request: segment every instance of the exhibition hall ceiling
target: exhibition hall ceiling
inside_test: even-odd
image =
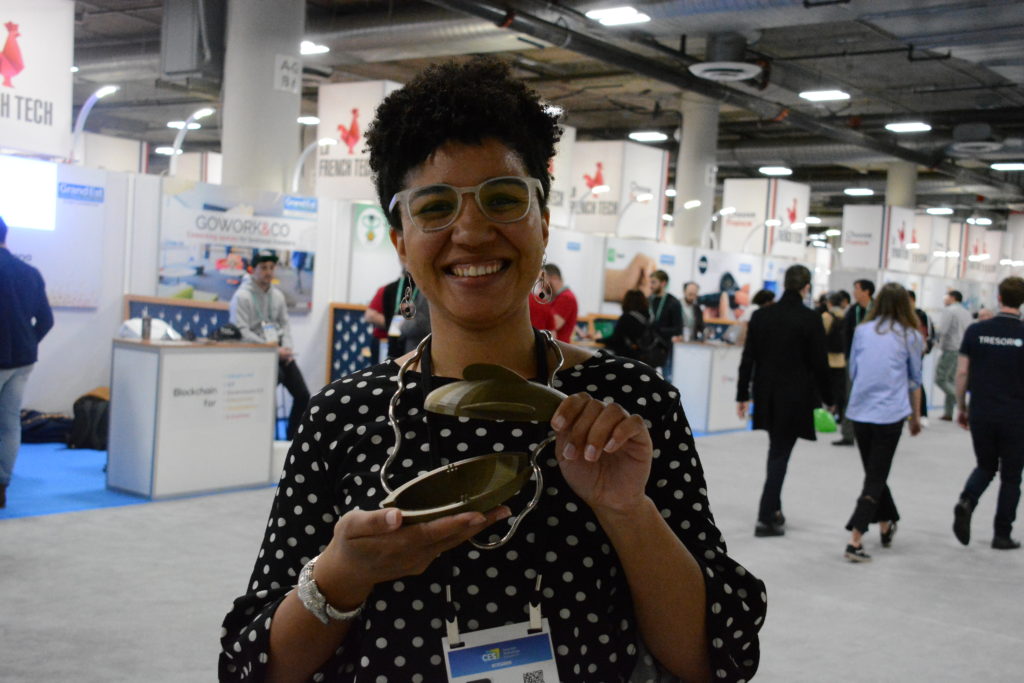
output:
[[[316,114],[317,87],[324,83],[384,79],[405,82],[431,61],[489,52],[502,56],[551,103],[565,109],[565,123],[577,127],[577,140],[618,140],[637,130],[660,131],[669,137],[658,145],[676,154],[684,89],[722,100],[718,141],[719,178],[759,176],[759,166],[792,167],[790,179],[811,184],[815,210],[827,213],[850,201],[842,191],[853,184],[884,191],[886,165],[903,158],[919,164],[918,195],[921,205],[949,205],[966,212],[1024,209],[1024,172],[992,171],[992,162],[1024,161],[1024,4],[1016,0],[706,0],[631,3],[650,22],[608,27],[586,17],[585,12],[628,2],[497,0],[492,2],[385,0],[308,0],[305,37],[331,51],[305,57],[302,114]],[[88,130],[144,140],[154,145],[169,145],[176,132],[165,125],[220,99],[220,82],[167,79],[160,71],[161,1],[94,0],[76,3],[76,107],[100,85],[112,82],[123,87],[117,96],[101,101],[90,116]],[[186,150],[219,150],[220,118],[212,117],[187,137]],[[733,62],[755,74],[745,81],[715,81],[695,76],[707,63]],[[803,91],[844,90],[849,99],[814,103],[799,96]],[[897,134],[884,127],[893,122],[924,122],[932,127],[925,132]]]

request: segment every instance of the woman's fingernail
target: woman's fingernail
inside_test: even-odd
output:
[[[385,516],[386,523],[391,527],[395,527],[399,525],[400,521],[400,512],[396,509],[389,509]]]
[[[566,446],[563,451],[563,457],[567,460],[574,460],[576,457],[576,450],[573,444],[569,442]]]
[[[498,513],[496,521],[500,521],[509,518],[512,514],[510,508],[502,508]]]
[[[585,449],[584,454],[584,458],[588,461],[592,461],[596,460],[598,455],[597,450],[593,445],[588,444]]]
[[[561,430],[565,423],[565,419],[561,415],[557,415],[551,420],[552,427],[556,430]]]
[[[614,452],[619,446],[618,441],[617,443],[614,439],[610,439],[606,444],[603,449],[606,452]]]
[[[477,514],[470,518],[467,522],[467,526],[476,526],[484,524],[487,520],[485,516],[481,514]]]

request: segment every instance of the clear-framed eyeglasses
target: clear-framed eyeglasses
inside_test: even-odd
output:
[[[461,211],[464,194],[473,194],[478,208],[488,219],[500,223],[509,223],[521,220],[526,217],[532,206],[534,194],[542,191],[541,180],[532,177],[507,176],[489,179],[473,187],[456,187],[445,184],[436,184],[403,190],[394,195],[388,207],[389,214],[398,206],[402,207],[413,225],[424,232],[436,232],[451,226]]]

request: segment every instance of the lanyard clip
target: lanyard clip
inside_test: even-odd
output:
[[[451,596],[451,590],[450,585],[446,585],[445,589],[446,593],[446,609],[445,622],[448,642],[450,650],[464,645],[460,638],[458,622]]]
[[[542,575],[538,574],[536,578],[533,594],[529,602],[529,626],[528,633],[531,634],[542,632],[541,591]]]

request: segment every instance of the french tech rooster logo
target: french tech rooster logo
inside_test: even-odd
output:
[[[589,174],[584,173],[583,176],[584,181],[587,186],[594,194],[598,194],[601,190],[595,191],[595,188],[600,188],[604,189],[605,185],[603,174],[603,162],[596,162],[596,170],[593,176]]]
[[[358,122],[359,110],[357,107],[352,110],[352,118],[351,123],[347,127],[343,124],[338,124],[339,137],[340,141],[346,144],[350,155],[355,154],[354,149],[361,137],[361,133]]]
[[[798,212],[797,207],[798,202],[796,198],[794,198],[791,207],[786,209],[787,216],[790,225],[796,222]]]
[[[7,37],[0,55],[0,74],[3,86],[13,88],[12,78],[21,72],[24,68],[23,58],[17,40],[20,35],[18,24],[10,21],[4,24],[7,31]]]

